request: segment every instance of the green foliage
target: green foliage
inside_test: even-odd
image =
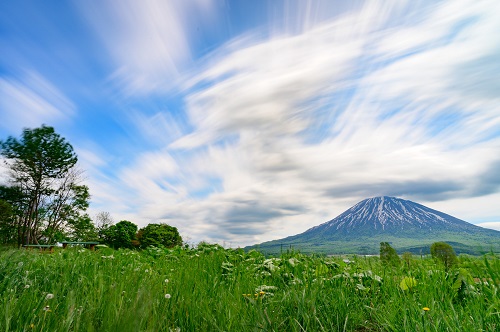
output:
[[[278,257],[266,257],[259,252],[225,249],[217,245],[202,243],[197,248],[176,247],[169,249],[162,247],[149,247],[144,251],[116,250],[101,247],[94,252],[82,249],[56,249],[56,253],[48,255],[22,250],[4,250],[0,252],[0,331],[11,331],[262,331],[496,331],[500,325],[500,303],[497,284],[500,280],[500,259],[492,254],[483,258],[466,258],[454,273],[447,273],[441,263],[429,258],[413,258],[411,270],[393,269],[388,271],[377,257],[313,257],[294,252],[288,252]]]
[[[63,234],[73,219],[80,218],[88,206],[89,195],[87,187],[79,184],[81,172],[75,168],[77,157],[73,150],[72,146],[51,127],[43,125],[42,127],[33,129],[24,129],[20,139],[9,137],[4,141],[0,141],[0,154],[5,158],[5,162],[10,171],[10,182],[14,185],[9,188],[2,188],[0,192],[14,208],[14,213],[16,217],[12,223],[18,235],[17,240],[18,244],[25,243],[52,242]]]
[[[96,215],[94,219],[95,227],[98,237],[100,241],[105,242],[106,240],[106,233],[110,226],[111,227],[114,223],[114,222],[109,212],[101,211]]]
[[[415,278],[411,277],[404,277],[401,281],[399,287],[400,285],[401,290],[406,291],[413,288],[417,286],[417,282]]]
[[[182,239],[176,227],[173,227],[166,224],[149,224],[145,227],[140,229],[137,235],[138,240],[141,248],[146,248],[149,246],[163,246],[168,248],[182,245]]]
[[[73,219],[69,223],[71,227],[71,231],[68,235],[69,240],[74,241],[86,242],[91,241],[97,241],[99,238],[95,227],[90,216],[86,214]]]
[[[56,133],[54,128],[43,125],[42,127],[33,129],[24,129],[21,139],[19,140],[11,136],[4,141],[0,141],[2,155],[11,161],[7,164],[15,174],[15,179],[20,182],[24,182],[27,180],[32,180],[34,185],[38,187],[39,190],[43,190],[44,180],[54,178],[61,178],[77,163],[77,158],[73,151],[72,146]]]
[[[457,258],[452,246],[447,243],[443,242],[436,242],[432,244],[430,249],[432,257],[440,261],[444,264],[445,268],[448,269],[457,263]]]
[[[134,241],[136,241],[137,225],[129,221],[123,220],[116,224],[111,226],[105,230],[104,235],[105,239],[105,243],[111,245],[114,249],[123,248],[129,248],[129,249],[134,247]]]
[[[0,244],[8,244],[15,243],[16,239],[16,230],[14,222],[14,211],[12,205],[5,201],[0,198]]]
[[[454,280],[452,288],[456,293],[455,301],[463,304],[470,296],[474,296],[478,295],[478,294],[475,288],[475,283],[473,278],[471,274],[468,270],[464,268],[460,268],[454,275]]]
[[[380,245],[380,260],[381,260],[383,264],[388,265],[395,266],[399,265],[400,261],[400,259],[395,249],[391,247],[389,243],[387,242],[381,242]]]
[[[410,266],[410,262],[411,262],[413,254],[410,252],[405,252],[402,254],[402,258],[405,262],[408,267]]]

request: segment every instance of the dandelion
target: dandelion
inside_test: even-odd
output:
[[[32,324],[30,324],[30,328],[33,329],[35,328],[35,326],[32,322]]]
[[[424,311],[428,311],[431,309],[427,307],[424,307],[423,309]]]
[[[171,295],[167,293],[166,295],[165,293],[165,298],[168,299],[172,298],[171,297]]]
[[[164,281],[165,283],[169,283],[169,279],[165,279]]]
[[[42,309],[47,312],[48,312],[52,311],[50,310],[50,306],[46,305],[48,306],[46,306]]]
[[[149,271],[149,269],[147,269],[146,268],[145,273],[148,273]]]
[[[50,293],[48,293],[45,298],[47,300],[53,299],[54,297],[54,295]]]
[[[259,294],[262,296],[266,294],[264,291],[260,291]]]
[[[23,287],[26,289],[30,288],[30,286],[31,285],[27,284]]]

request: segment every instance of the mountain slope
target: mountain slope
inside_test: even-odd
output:
[[[311,252],[331,254],[347,253],[374,254],[378,253],[380,242],[390,242],[398,251],[427,252],[432,243],[438,241],[446,241],[453,245],[457,252],[477,254],[491,250],[500,251],[500,232],[479,227],[441,212],[429,208],[414,202],[393,197],[384,196],[366,199],[358,203],[334,219],[312,228],[300,234],[283,239],[263,243],[257,246],[260,250],[271,253],[276,253],[285,248],[293,247],[304,252]]]

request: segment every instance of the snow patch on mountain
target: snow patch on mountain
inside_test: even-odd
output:
[[[475,226],[464,221],[435,210],[429,208],[414,202],[394,197],[383,196],[381,197],[375,197],[366,199],[358,203],[337,217],[330,221],[309,229],[306,233],[315,232],[323,232],[327,233],[333,231],[354,232],[358,229],[371,229],[376,232],[381,232],[401,230],[406,229],[425,229],[429,230],[443,228],[451,228],[464,230]]]

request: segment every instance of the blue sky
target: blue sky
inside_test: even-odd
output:
[[[107,210],[116,221],[127,219],[142,227],[151,222],[165,222],[177,227],[184,239],[194,243],[203,240],[234,246],[242,246],[292,235],[331,219],[364,198],[385,195],[407,198],[473,223],[500,230],[500,26],[498,1],[228,1],[204,0],[182,1],[94,1],[20,1],[2,1],[0,8],[0,137],[19,136],[23,127],[52,126],[74,146],[92,195],[91,215]]]

